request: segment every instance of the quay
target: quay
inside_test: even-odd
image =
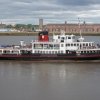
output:
[[[0,32],[0,36],[37,36],[38,34],[38,32]],[[83,36],[100,36],[100,33],[82,33]],[[69,35],[73,34],[77,36],[81,35],[78,33],[66,33],[64,34]],[[61,33],[49,33],[50,36],[54,35],[52,34],[58,35]]]

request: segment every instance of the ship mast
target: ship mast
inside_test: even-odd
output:
[[[84,41],[84,37],[83,39],[82,34],[80,23],[80,19],[78,17],[79,26],[79,30],[80,36],[79,41],[82,42]]]

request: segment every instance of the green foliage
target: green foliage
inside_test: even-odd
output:
[[[22,30],[29,31],[33,31],[40,26],[36,25],[28,24],[15,24],[14,26],[12,25],[6,25],[6,28],[10,28],[18,30]]]
[[[13,26],[11,25],[6,25],[6,28],[13,28]]]

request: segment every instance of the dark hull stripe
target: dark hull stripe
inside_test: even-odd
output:
[[[56,55],[13,55],[9,54],[11,55],[0,55],[0,60],[24,60],[31,61],[29,60],[34,61],[40,61],[53,60],[100,60],[100,55],[82,55],[78,56],[74,55],[75,56],[70,55],[72,56],[64,55],[59,55],[61,56],[54,54]]]

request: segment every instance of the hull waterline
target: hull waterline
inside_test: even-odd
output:
[[[37,54],[39,55],[0,55],[0,60],[9,60],[24,61],[63,61],[61,62],[65,61],[63,62],[68,61],[89,61],[100,60],[100,55],[85,55],[75,56],[71,56],[59,55],[61,56],[57,55],[41,55]]]

